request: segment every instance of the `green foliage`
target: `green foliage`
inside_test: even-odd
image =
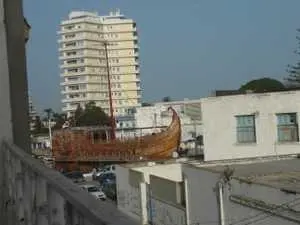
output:
[[[171,102],[172,100],[170,96],[166,96],[162,98],[162,101],[165,102]]]
[[[46,113],[48,121],[50,119],[54,112],[51,108],[46,108],[48,109],[44,109],[45,114]]]
[[[75,112],[72,125],[75,126],[103,126],[108,125],[110,124],[110,120],[108,116],[100,107],[96,106],[95,102],[90,102],[85,105],[85,109],[82,109],[79,105]]]
[[[62,113],[53,113],[53,119],[55,122],[55,124],[53,128],[54,130],[57,129],[61,129],[63,125],[66,120],[66,114]]]
[[[35,120],[33,132],[32,130],[32,134],[36,135],[37,134],[47,134],[48,132],[48,128],[45,128],[43,125],[41,120],[39,116],[37,116]]]
[[[270,78],[260,78],[262,79],[258,79],[252,80],[241,86],[239,90],[244,91],[251,90],[255,92],[271,91],[282,90],[285,88],[284,84],[277,80]]]

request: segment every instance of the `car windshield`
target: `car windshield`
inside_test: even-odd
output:
[[[92,187],[88,187],[88,192],[99,192],[100,190],[98,187],[94,186]]]

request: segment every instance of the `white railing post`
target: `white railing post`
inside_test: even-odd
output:
[[[33,200],[32,196],[33,196],[32,190],[34,185],[32,185],[33,177],[29,168],[27,168],[29,167],[24,165],[23,167],[24,181],[24,197],[23,195],[24,203],[24,215],[25,222],[26,224],[31,225],[32,223],[33,204]]]
[[[17,220],[20,222],[24,221],[24,183],[24,175],[22,172],[22,164],[20,160],[18,159],[16,159],[16,197],[17,218]]]
[[[49,224],[61,225],[65,225],[66,221],[65,212],[65,201],[63,197],[59,194],[49,185],[47,187],[48,211],[49,210],[48,214],[49,218]]]
[[[36,207],[36,211],[37,209],[36,216],[36,225],[48,225],[48,221],[47,217],[48,213],[47,191],[47,185],[45,180],[38,176],[36,179],[36,184],[35,182],[36,188],[36,203],[35,201]]]

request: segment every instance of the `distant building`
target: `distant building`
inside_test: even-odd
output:
[[[35,128],[36,121],[37,117],[37,113],[32,101],[32,99],[29,95],[29,119],[30,131],[33,131]]]
[[[138,39],[136,23],[131,19],[127,18],[118,11],[112,12],[106,16],[100,16],[96,13],[75,11],[70,13],[68,19],[62,21],[61,25],[59,45],[61,76],[63,80],[61,83],[63,98],[62,97],[63,106],[62,111],[71,116],[77,108],[78,104],[83,107],[90,101],[95,101],[96,105],[100,106],[108,115],[110,107],[109,102],[108,81],[107,77],[108,73],[107,68],[109,67],[114,113],[117,116],[127,115],[131,109],[140,105],[141,94]],[[107,53],[105,50],[104,44],[107,44]],[[108,54],[108,63],[106,59],[106,53]]]
[[[171,121],[172,117],[172,113],[167,109],[170,107],[174,108],[178,114],[181,120],[182,132],[182,141],[187,141],[191,139],[195,139],[197,136],[202,135],[202,129],[201,106],[201,100],[189,100],[185,99],[187,100],[181,101],[161,102],[155,103],[151,106],[143,107],[137,107],[135,115],[135,122],[136,128],[152,127],[152,129],[143,130],[143,134],[155,133],[161,131],[161,127],[169,125]]]

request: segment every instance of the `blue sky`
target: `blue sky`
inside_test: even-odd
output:
[[[111,10],[119,8],[123,14],[132,18],[137,22],[140,40],[141,75],[143,91],[143,101],[159,100],[165,96],[170,96],[175,99],[207,97],[214,89],[228,89],[237,88],[248,80],[265,76],[281,79],[286,76],[286,65],[296,61],[298,57],[292,53],[297,46],[296,35],[296,29],[300,27],[300,0],[226,0],[128,0],[24,0],[24,8],[25,14],[32,26],[31,38],[28,44],[27,49],[29,88],[35,104],[39,110],[50,107],[60,111],[60,97],[57,43],[57,33],[60,21],[65,18],[71,10],[90,10],[106,14]]]

